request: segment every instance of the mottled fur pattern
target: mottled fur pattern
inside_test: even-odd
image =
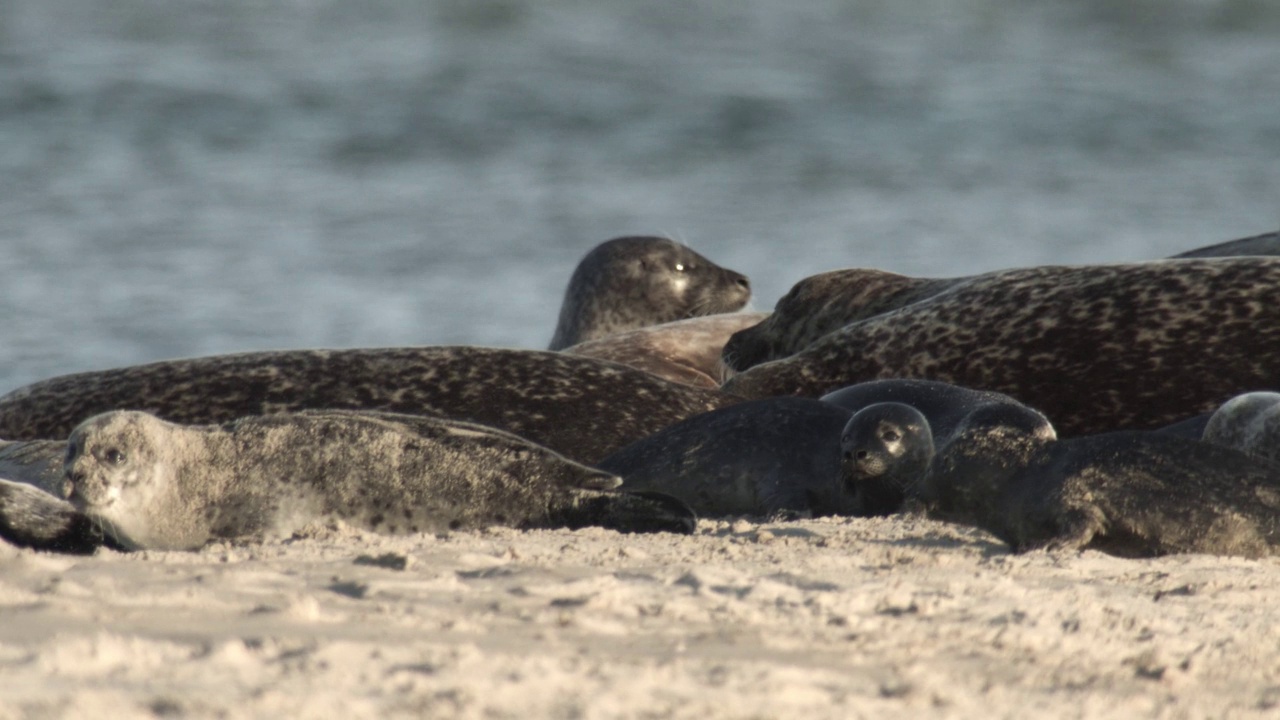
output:
[[[194,549],[215,538],[250,538],[285,535],[316,519],[339,518],[352,525],[390,534],[508,525],[519,528],[600,525],[626,530],[691,532],[694,515],[663,502],[608,492],[622,483],[619,478],[572,461],[508,433],[475,424],[441,420],[321,412],[250,417],[220,426],[183,426],[141,412],[115,411],[91,418],[70,435],[66,467],[68,498],[108,535],[129,549]]]
[[[1232,448],[1275,462],[1280,462],[1280,392],[1252,392],[1240,395],[1227,401],[1208,418],[1203,435],[1204,441]]]
[[[724,346],[724,362],[733,370],[742,371],[761,363],[793,355],[820,338],[848,324],[905,306],[966,282],[969,278],[930,279],[910,277],[875,269],[846,269],[823,273],[803,279],[776,303],[774,312],[758,324],[735,333]]]
[[[624,489],[659,491],[681,499],[702,516],[769,515],[785,513],[807,516],[856,514],[852,496],[843,490],[839,475],[838,435],[850,413],[820,401],[797,398],[775,398],[736,405],[690,418],[624,448],[599,463],[599,467],[624,477]]]
[[[722,352],[726,342],[733,333],[758,323],[766,317],[768,313],[732,313],[687,319],[609,335],[565,348],[565,353],[615,362],[648,372],[671,381],[691,386],[718,389],[726,376],[726,369],[722,360]]]
[[[987,274],[903,308],[852,324],[826,336],[793,357],[760,365],[730,379],[723,388],[746,398],[785,395],[819,396],[842,386],[879,377],[927,378],[1006,393],[1050,416],[1061,435],[1158,427],[1210,409],[1242,391],[1280,386],[1280,258],[1225,258],[1206,260],[1171,260],[1119,265],[1029,268]]]
[[[687,318],[736,311],[750,300],[750,283],[744,275],[721,267],[682,244],[661,237],[623,237],[601,243],[584,257],[573,273],[567,287],[550,349],[557,350],[610,334]]]
[[[513,432],[581,462],[594,462],[625,445],[691,415],[731,404],[738,400],[719,391],[685,387],[618,364],[552,352],[468,347],[425,347],[345,350],[296,350],[246,353],[169,361],[58,377],[21,388],[0,399],[0,437],[15,439],[63,439],[79,422],[98,413],[120,409],[144,410],[174,422],[204,424],[230,421],[243,416],[319,408],[372,409],[468,420]]]
[[[1257,557],[1275,554],[1280,545],[1280,468],[1230,449],[1156,433],[1119,432],[1060,441],[1044,441],[999,429],[975,428],[962,433],[936,455],[920,486],[920,498],[931,517],[983,527],[1011,545],[1017,553],[1034,549],[1063,550],[1093,549],[1124,557],[1149,557],[1177,553],[1203,553]]]

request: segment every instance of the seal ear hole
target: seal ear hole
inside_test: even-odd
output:
[[[124,464],[127,460],[127,456],[123,452],[116,448],[113,447],[106,450],[103,454],[104,461],[111,465],[116,466]]]

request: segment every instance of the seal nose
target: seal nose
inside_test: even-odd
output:
[[[751,291],[750,280],[744,275],[739,274],[735,279],[735,284],[743,291],[749,295]]]
[[[62,487],[63,498],[70,499],[80,494],[79,491],[83,486],[85,479],[85,473],[68,470],[65,474]]]
[[[857,460],[866,460],[869,456],[868,451],[864,450],[859,450],[856,454]]]

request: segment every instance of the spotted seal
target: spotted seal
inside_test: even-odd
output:
[[[1203,441],[1234,448],[1271,461],[1280,463],[1280,392],[1252,392],[1239,395],[1227,401],[1210,416],[1204,428]]]
[[[583,258],[569,280],[550,349],[558,350],[605,335],[692,317],[737,311],[750,300],[751,289],[747,276],[719,266],[686,246],[666,238],[638,236],[617,238],[599,244]]]
[[[721,358],[724,346],[730,335],[742,329],[757,324],[766,317],[768,313],[730,313],[687,319],[609,335],[574,345],[562,351],[566,353],[616,362],[686,385],[718,389],[725,376],[725,368]]]
[[[373,409],[469,420],[512,432],[581,462],[592,463],[625,445],[691,415],[723,407],[739,400],[722,392],[683,386],[613,363],[555,352],[457,346],[337,350],[293,350],[245,353],[176,360],[63,376],[31,384],[0,398],[0,437],[15,439],[64,439],[77,424],[92,415],[115,409],[141,409],[175,422],[200,424],[226,422],[243,416],[315,408]]]
[[[88,419],[67,439],[66,493],[71,503],[116,541],[128,549],[196,549],[214,538],[252,538],[285,535],[316,519],[337,518],[358,527],[391,534],[508,525],[520,528],[602,526],[628,532],[692,532],[695,518],[689,509],[670,497],[613,492],[622,480],[605,472],[584,466],[511,434],[469,422],[418,419],[415,433],[398,423],[351,413],[283,414],[247,417],[221,426],[181,426],[139,411],[114,411]]]
[[[821,399],[852,410],[853,414],[841,432],[841,472],[846,487],[854,495],[862,515],[887,515],[900,511],[906,499],[906,492],[927,466],[935,451],[935,445],[946,445],[957,432],[976,423],[993,424],[997,418],[1009,427],[1041,440],[1056,439],[1056,430],[1044,415],[1006,395],[924,380],[882,380],[858,384],[827,395]]]
[[[761,363],[795,354],[821,337],[850,323],[903,307],[968,281],[968,277],[950,278],[916,278],[874,269],[853,268],[826,272],[806,278],[795,284],[788,293],[777,301],[774,311],[759,323],[734,333],[724,345],[724,363],[732,369],[740,371]]]
[[[617,451],[596,465],[624,478],[623,489],[656,491],[679,498],[701,516],[769,515],[780,514],[811,516],[855,514],[851,496],[843,491],[839,478],[838,435],[850,412],[815,400],[801,398],[774,398],[744,403],[694,416]]]
[[[1026,268],[987,274],[902,308],[845,326],[792,357],[759,365],[729,379],[723,389],[745,397],[788,395],[819,396],[841,386],[882,377],[928,378],[1006,393],[1045,413],[1064,436],[1128,428],[1145,430],[1210,410],[1238,392],[1274,386],[1280,349],[1280,258],[1237,258],[1168,260],[1118,265]]]

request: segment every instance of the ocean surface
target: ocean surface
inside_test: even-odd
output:
[[[597,0],[2,0],[0,21],[0,393],[50,375],[177,357],[268,348],[456,344],[543,348],[550,338],[565,283],[578,259],[599,241],[625,234],[668,234],[753,279],[756,309],[768,309],[798,278],[828,269],[866,265],[914,275],[947,276],[1022,265],[1147,259],[1280,228],[1280,3],[1273,0],[740,0],[712,2]]]

